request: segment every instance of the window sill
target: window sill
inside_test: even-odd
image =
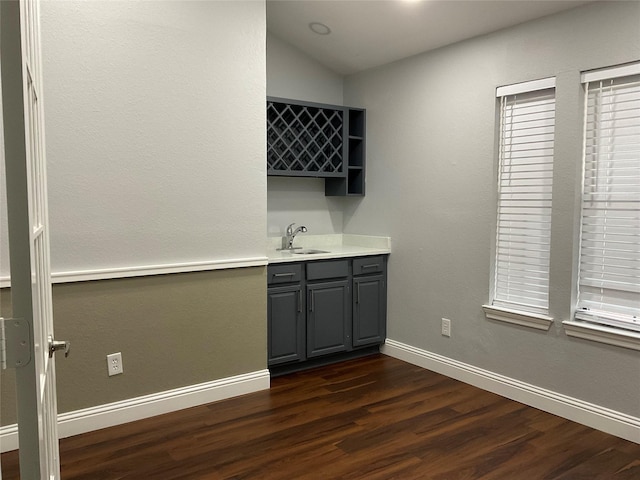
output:
[[[570,320],[562,321],[566,335],[570,336],[635,350],[640,350],[640,333],[617,328],[598,325],[580,321]]]
[[[548,331],[553,322],[553,318],[545,315],[519,311],[490,305],[483,305],[482,307],[485,313],[487,319],[495,320],[519,325],[542,330]]]

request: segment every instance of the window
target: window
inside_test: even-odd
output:
[[[499,154],[497,230],[492,305],[484,306],[487,317],[547,329],[552,319],[548,317],[550,238],[555,119],[555,79],[551,78],[498,88],[497,95],[500,100],[500,135]],[[533,324],[528,323],[531,318],[536,318]]]
[[[582,80],[585,86],[585,129],[578,295],[576,319],[607,326],[640,332],[640,63],[615,68],[583,73]]]

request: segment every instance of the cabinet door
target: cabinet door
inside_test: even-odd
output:
[[[307,357],[314,357],[348,350],[351,348],[350,339],[351,324],[350,319],[350,306],[349,281],[348,279],[307,285],[308,308],[307,317]]]
[[[354,287],[353,300],[353,347],[383,343],[386,335],[386,288],[383,274],[358,277],[353,278]]]
[[[294,361],[305,361],[305,337],[304,304],[301,284],[284,287],[268,288],[268,364],[273,365]]]

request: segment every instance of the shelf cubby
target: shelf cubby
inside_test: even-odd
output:
[[[325,195],[330,196],[361,196],[365,195],[365,167],[366,113],[365,109],[349,108],[347,107],[346,111],[348,139],[346,147],[345,157],[347,162],[347,174],[345,179],[333,179],[325,181]]]

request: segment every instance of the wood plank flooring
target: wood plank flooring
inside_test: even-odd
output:
[[[61,440],[62,478],[95,480],[244,479],[385,479],[428,479],[433,480],[492,479],[509,480],[640,479],[640,445],[577,424],[383,355],[364,358],[273,379],[270,390],[193,408]],[[3,480],[17,479],[17,452],[2,454]]]

